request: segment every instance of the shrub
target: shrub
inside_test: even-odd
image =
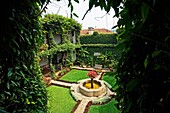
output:
[[[89,35],[81,36],[80,39],[80,43],[83,44],[116,44],[117,42],[116,38],[116,34],[98,34],[98,36],[95,32],[95,35]]]

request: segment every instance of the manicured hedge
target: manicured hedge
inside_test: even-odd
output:
[[[116,77],[116,73],[110,72],[106,72],[108,73],[105,73],[103,77],[102,78],[102,79],[111,85],[113,90],[116,90],[117,86],[116,81],[115,75]]]
[[[81,44],[113,44],[117,43],[116,36],[116,34],[99,34],[97,35],[89,35],[81,36],[80,39]]]
[[[113,55],[114,51],[114,48],[112,47],[104,47],[100,46],[96,47],[91,47],[87,46],[83,48],[87,48],[87,50],[89,53],[89,54],[93,56],[94,54],[94,52],[98,52],[104,54],[106,54],[106,51],[108,53],[112,53]]]
[[[82,47],[114,47],[116,45],[114,44],[81,44]]]

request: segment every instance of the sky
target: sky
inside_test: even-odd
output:
[[[82,29],[88,29],[88,27],[99,28],[105,28],[111,30],[114,25],[116,25],[118,19],[117,18],[113,18],[114,14],[115,14],[113,9],[108,13],[106,13],[103,9],[102,11],[99,7],[95,8],[95,7],[89,12],[87,14],[83,20],[82,19],[88,8],[89,1],[88,0],[84,1],[85,0],[79,0],[80,2],[79,4],[75,2],[72,0],[73,5],[74,9],[73,12],[77,14],[78,15],[78,19],[77,17],[73,17],[73,19],[74,19],[81,24],[82,24]],[[58,2],[55,0],[51,0],[52,3],[48,4],[47,6],[46,13],[42,13],[44,14],[42,15],[50,13],[51,14],[56,14],[61,15],[65,17],[70,17],[70,8],[68,8],[68,0],[63,0]]]

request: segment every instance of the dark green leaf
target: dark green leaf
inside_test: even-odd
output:
[[[15,86],[17,86],[17,84],[13,81],[10,82]]]
[[[78,18],[78,15],[74,13],[73,14],[74,16]]]
[[[19,48],[19,44],[13,39],[12,40],[17,47]]]
[[[152,57],[155,57],[159,55],[161,51],[155,51],[152,53]]]
[[[79,3],[79,0],[73,0],[78,3]]]
[[[90,11],[93,7],[93,6],[95,3],[95,1],[97,5],[97,0],[89,0],[89,9]]]
[[[13,68],[9,68],[8,71],[7,77],[8,76],[9,77],[13,74],[12,69]]]
[[[100,3],[98,1],[95,5],[95,7],[101,6],[100,5]]]
[[[107,8],[105,0],[99,0],[101,9],[103,9],[104,8],[106,12],[107,10]]]
[[[149,62],[148,59],[148,55],[145,59],[144,64],[145,69],[146,68]]]
[[[145,21],[148,15],[149,11],[149,6],[145,3],[143,3],[141,7],[142,18],[144,18],[141,20]]]
[[[23,72],[21,71],[20,70],[20,75],[22,75],[25,79],[25,76]]]
[[[161,68],[161,65],[157,64],[155,64],[153,70],[157,70]]]
[[[28,70],[28,68],[24,63],[23,66],[25,69],[26,70]]]
[[[8,81],[7,84],[7,89],[10,89],[10,85]]]
[[[71,12],[70,18],[72,18],[72,14],[73,15]]]
[[[165,38],[165,42],[169,42],[167,41],[170,40],[170,36],[168,36]]]
[[[73,8],[74,9],[72,4],[71,7],[71,12],[73,12]]]
[[[132,103],[133,102],[129,101],[127,102],[129,103],[125,110],[125,112],[129,112],[130,107],[131,109]]]
[[[68,6],[68,7],[72,5],[71,0],[67,0],[69,1]]]
[[[4,91],[6,94],[11,95],[11,93],[6,91]]]
[[[131,80],[126,86],[126,90],[128,91],[131,91],[136,87],[139,82],[139,79],[135,79]]]

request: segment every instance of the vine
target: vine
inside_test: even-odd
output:
[[[112,7],[115,12],[115,17],[119,18],[116,26],[114,27],[119,27],[119,33],[117,39],[119,39],[117,47],[120,51],[121,55],[117,69],[117,83],[119,87],[117,89],[117,94],[116,98],[118,102],[118,108],[124,113],[166,113],[170,112],[169,106],[170,100],[170,92],[169,88],[170,84],[170,64],[169,66],[170,59],[169,55],[170,51],[169,46],[170,34],[169,30],[170,16],[168,11],[170,8],[170,1],[150,0],[106,0],[108,1],[102,0],[99,1],[95,0],[89,0],[89,8],[87,12],[91,10],[94,6],[103,9],[108,13]]]
[[[51,58],[51,61],[53,57],[51,57],[49,56],[54,56],[58,52],[69,52],[69,55],[67,60],[63,60],[64,64],[65,62],[67,66],[74,64],[73,63],[73,50],[74,52],[76,48],[80,48],[79,36],[80,34],[81,25],[74,20],[73,19],[64,17],[59,15],[52,14],[48,14],[44,16],[45,17],[41,19],[42,27],[43,25],[43,30],[45,34],[49,35],[50,39],[51,40],[48,40],[50,45],[49,49],[45,51],[40,52],[39,55],[41,57],[48,56]],[[54,34],[59,34],[61,36],[61,40],[62,40],[61,44],[57,44],[54,39]],[[76,43],[72,43],[72,40],[70,39],[70,35],[75,35],[76,39]],[[51,68],[54,70],[56,70],[53,67]],[[51,62],[51,64],[50,68],[52,66],[52,62]]]
[[[47,112],[47,93],[44,85],[42,81],[42,76],[37,55],[37,53],[43,42],[40,24],[38,15],[40,11],[39,9],[40,5],[42,5],[46,2],[43,0],[36,1],[24,0],[10,0],[10,5],[8,1],[4,1],[3,6],[0,11],[2,15],[3,21],[1,26],[5,26],[1,29],[0,60],[0,110],[4,110],[11,113],[22,113],[27,112],[31,113],[40,112]]]

